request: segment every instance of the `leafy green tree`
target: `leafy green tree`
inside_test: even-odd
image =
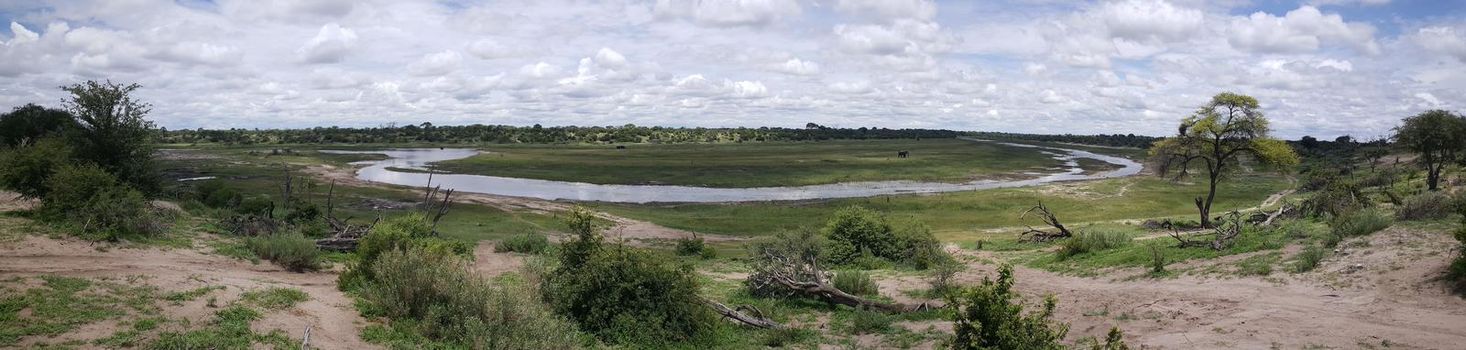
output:
[[[1211,101],[1181,122],[1177,135],[1156,142],[1150,150],[1151,157],[1159,166],[1159,175],[1165,176],[1174,171],[1177,180],[1187,177],[1195,166],[1201,166],[1208,177],[1208,191],[1205,197],[1195,197],[1195,205],[1199,211],[1201,224],[1206,227],[1212,227],[1210,213],[1219,184],[1228,173],[1237,170],[1239,162],[1249,158],[1259,163],[1282,167],[1290,167],[1299,164],[1299,157],[1287,143],[1269,136],[1269,122],[1260,110],[1258,101],[1250,96],[1232,93],[1222,93],[1213,97]]]
[[[1396,129],[1395,139],[1401,146],[1420,155],[1416,160],[1427,169],[1427,185],[1430,191],[1438,191],[1441,173],[1447,165],[1461,161],[1462,155],[1466,153],[1466,121],[1463,117],[1444,110],[1431,110],[1404,119],[1404,124]]]
[[[33,104],[28,104],[17,108],[10,112],[0,115],[0,146],[15,147],[28,142],[34,142],[44,137],[61,134],[78,126],[70,114],[65,111],[46,108]]]
[[[979,286],[965,288],[947,296],[949,304],[955,306],[954,329],[956,337],[953,343],[953,349],[1030,349],[1034,350],[1049,349],[1069,349],[1061,341],[1068,332],[1068,325],[1051,319],[1057,302],[1052,296],[1046,297],[1041,309],[1027,312],[1018,293],[1012,290],[1014,280],[1011,266],[1004,265],[999,268],[997,281],[985,278]],[[1118,328],[1112,328],[1103,343],[1092,344],[1091,349],[1115,350],[1128,349]]]
[[[141,86],[136,84],[125,85],[106,82],[87,81],[61,88],[72,95],[63,100],[63,106],[79,121],[79,127],[73,144],[78,158],[91,161],[117,176],[121,181],[146,192],[155,192],[160,186],[156,172],[153,166],[151,140],[155,133],[154,124],[144,118],[151,109],[151,105],[134,100],[132,93]]]
[[[69,164],[72,150],[62,138],[48,137],[29,145],[6,151],[0,151],[0,187],[8,189],[30,198],[41,198],[49,192],[46,180],[55,172],[58,167]]]

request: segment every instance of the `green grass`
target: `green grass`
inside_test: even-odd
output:
[[[283,332],[278,330],[265,334],[254,333],[249,327],[252,322],[262,317],[258,311],[241,305],[235,305],[216,311],[214,318],[204,327],[184,332],[165,332],[160,335],[157,341],[146,348],[155,349],[251,349],[255,344],[268,345],[276,349],[299,349],[298,342],[291,339]]]
[[[170,293],[165,295],[163,299],[168,301],[177,302],[191,301],[208,294],[215,290],[221,290],[226,288],[222,286],[206,286],[194,289]]]
[[[289,308],[300,302],[306,301],[310,298],[308,294],[300,290],[288,288],[281,288],[275,287],[262,290],[257,290],[246,292],[241,295],[241,300],[246,303],[264,308],[270,310],[276,310]]]
[[[993,238],[973,231],[992,228],[1021,227],[1025,223],[1019,218],[1023,211],[1042,201],[1070,226],[1087,222],[1174,216],[1191,217],[1196,213],[1191,199],[1206,192],[1203,184],[1179,184],[1152,177],[1132,177],[1077,183],[1081,190],[1070,194],[1056,191],[1054,185],[1046,186],[959,192],[927,195],[888,196],[835,200],[790,202],[760,202],[717,204],[650,204],[646,205],[595,203],[594,208],[627,217],[649,221],[663,226],[699,232],[744,236],[762,236],[785,230],[824,225],[836,209],[852,205],[859,205],[885,213],[895,218],[910,218],[927,224],[939,239],[946,241],[969,241]],[[1269,195],[1290,186],[1284,178],[1273,175],[1241,175],[1221,184],[1213,211],[1219,213],[1229,210],[1256,206]],[[1009,237],[1020,230],[1016,229],[1001,237]]]
[[[1055,254],[1036,252],[1023,252],[1013,258],[1014,261],[1033,267],[1059,272],[1080,275],[1094,275],[1105,268],[1122,267],[1144,267],[1148,269],[1155,258],[1154,252],[1159,252],[1167,264],[1197,259],[1209,259],[1225,256],[1252,252],[1279,249],[1285,246],[1290,240],[1282,230],[1260,230],[1248,227],[1229,248],[1219,250],[1195,247],[1187,248],[1178,248],[1175,240],[1165,237],[1140,241],[1114,249],[1080,254],[1061,259]],[[1275,254],[1267,254],[1272,256],[1268,258],[1262,258],[1239,267],[1239,273],[1261,273],[1264,269],[1261,265],[1265,262],[1268,266],[1266,272],[1271,273],[1271,264],[1279,260]],[[1210,239],[1206,235],[1196,239]]]
[[[39,286],[21,291],[8,288],[0,292],[0,347],[12,346],[23,337],[34,336],[53,336],[66,333],[82,325],[98,321],[120,317],[130,313],[145,314],[156,314],[158,309],[152,304],[156,297],[156,288],[152,287],[68,277],[40,276],[43,283]]]
[[[609,184],[647,184],[736,187],[794,186],[859,181],[906,180],[960,182],[1058,166],[1059,162],[1033,149],[951,139],[927,139],[923,140],[878,140],[799,142],[768,142],[725,144],[629,145],[625,150],[605,145],[498,145],[485,147],[486,153],[471,158],[438,163],[435,168],[458,173]],[[895,156],[898,150],[909,150],[913,156],[903,159]]]

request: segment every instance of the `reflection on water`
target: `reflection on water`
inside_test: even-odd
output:
[[[660,185],[612,185],[475,175],[437,173],[432,175],[432,185],[459,191],[554,200],[559,199],[629,203],[670,202],[729,202],[795,200],[862,197],[896,194],[932,193],[1029,186],[1053,182],[1122,177],[1138,174],[1143,167],[1138,163],[1124,158],[1071,149],[1008,143],[999,143],[1010,146],[1043,149],[1045,154],[1065,162],[1067,170],[1061,173],[1035,174],[1040,177],[1023,180],[981,180],[965,183],[946,183],[903,181],[856,182],[788,187],[724,188]],[[412,186],[422,186],[428,183],[428,173],[397,171],[389,168],[423,169],[427,163],[466,158],[478,153],[470,149],[392,149],[379,151],[346,151],[322,150],[321,153],[354,154],[386,154],[389,160],[357,162],[368,166],[358,171],[358,178],[376,182]],[[1076,162],[1080,158],[1088,158],[1119,165],[1120,169],[1097,174],[1084,175]]]

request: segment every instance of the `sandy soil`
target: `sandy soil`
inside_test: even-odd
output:
[[[1221,348],[1252,349],[1277,348],[1292,349],[1322,346],[1333,348],[1391,348],[1458,349],[1466,340],[1466,300],[1450,293],[1441,279],[1452,253],[1453,238],[1443,233],[1396,228],[1343,243],[1340,252],[1325,260],[1314,272],[1299,274],[1276,272],[1264,277],[1202,276],[1189,275],[1170,279],[1111,280],[1068,276],[1015,266],[1016,288],[1031,299],[1051,293],[1060,298],[1056,318],[1071,324],[1070,339],[1086,336],[1102,337],[1112,325],[1121,327],[1130,346],[1173,349]],[[985,252],[959,251],[958,255],[970,262],[969,269],[956,276],[959,281],[970,285],[995,274],[996,267],[979,262],[992,257]],[[900,277],[879,282],[883,293],[903,301],[912,300],[900,291],[924,288],[928,285],[918,277]],[[1141,275],[1141,270],[1110,273],[1118,277]],[[1214,259],[1203,263],[1228,264],[1238,259]]]
[[[264,319],[254,322],[256,331],[280,329],[297,339],[301,338],[306,327],[311,327],[311,346],[322,349],[358,349],[379,347],[361,341],[358,335],[365,322],[352,306],[352,301],[336,289],[336,275],[328,272],[306,273],[290,273],[268,263],[255,264],[187,249],[127,249],[101,246],[90,242],[29,236],[18,241],[0,244],[0,277],[55,275],[94,278],[117,278],[129,276],[143,276],[147,284],[159,287],[162,293],[190,290],[206,286],[225,286],[224,290],[214,292],[219,305],[227,305],[245,291],[274,287],[295,288],[308,293],[312,298],[287,310],[269,312]],[[217,309],[204,306],[205,301],[201,299],[178,306],[164,306],[164,313],[171,318],[185,318],[196,324],[206,323]],[[118,328],[115,320],[88,325],[64,336],[89,339],[110,336]],[[22,345],[42,340],[54,343],[57,339],[22,339]]]

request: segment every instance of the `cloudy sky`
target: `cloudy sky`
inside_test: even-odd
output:
[[[837,126],[919,127],[1047,133],[1169,133],[1179,119],[1217,92],[1234,91],[1259,97],[1280,136],[1382,136],[1401,118],[1428,109],[1466,110],[1466,1],[1458,0],[1182,0],[1070,1],[788,0],[524,1],[291,0],[0,0],[0,89],[0,109],[32,102],[54,106],[61,97],[56,86],[91,79],[141,83],[141,97],[155,105],[152,118],[168,128],[374,126],[388,123],[719,126],[801,126],[808,122]]]

